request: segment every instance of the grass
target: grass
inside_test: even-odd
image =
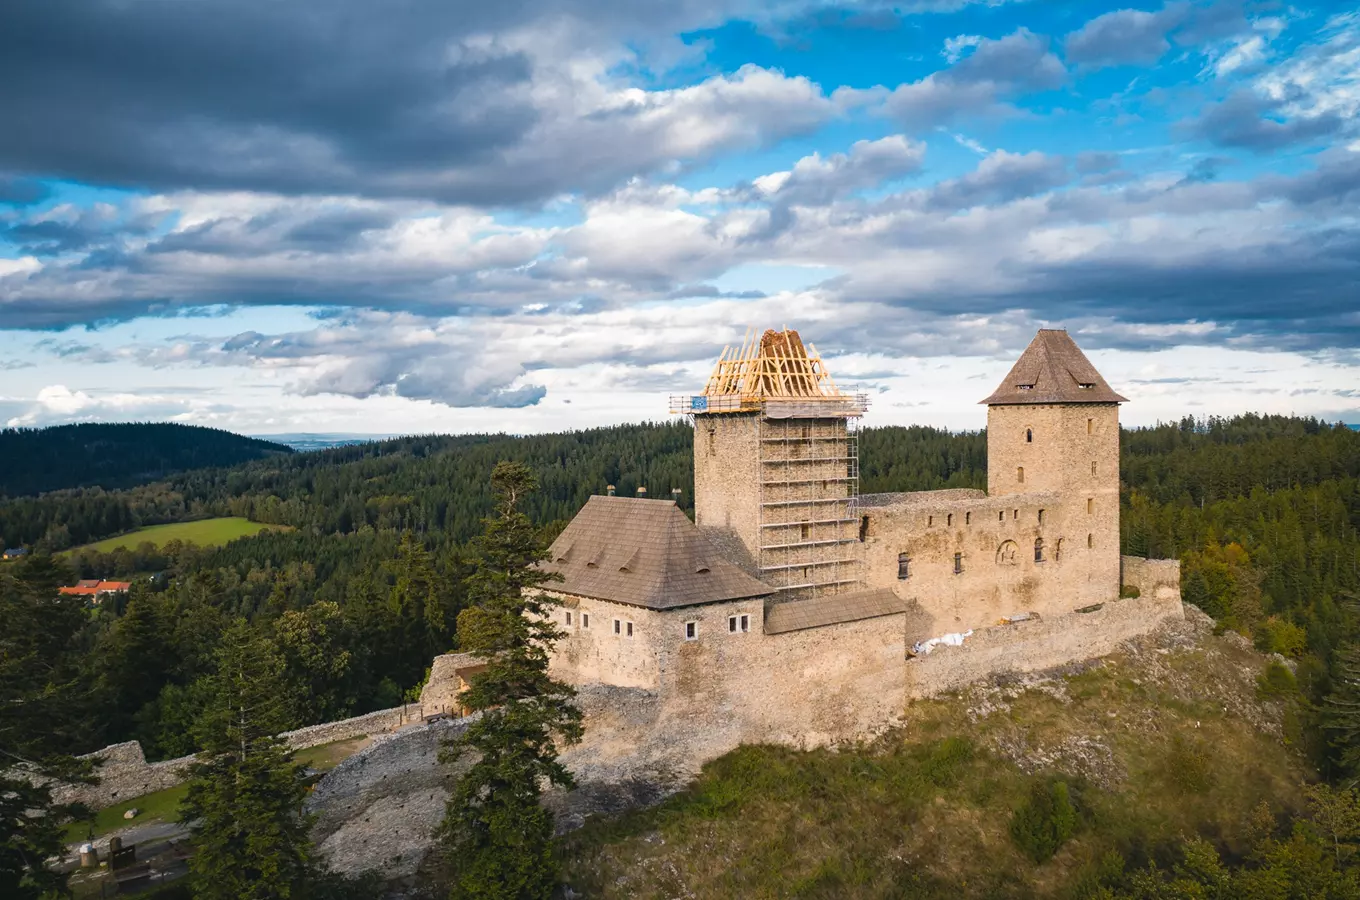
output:
[[[1256,700],[1254,679],[1266,665],[1260,655],[1221,638],[1208,638],[1197,648],[1114,657],[1105,664],[1034,688],[991,686],[954,698],[914,704],[905,728],[854,749],[802,751],[776,746],[744,746],[708,764],[691,787],[655,808],[592,824],[562,839],[572,889],[594,898],[742,897],[747,898],[1078,898],[1111,858],[1137,865],[1159,856],[1183,835],[1202,834],[1230,854],[1243,852],[1252,811],[1262,801],[1277,812],[1296,811],[1306,770],[1282,739],[1279,709]],[[1037,785],[1058,780],[1068,786],[1078,817],[1074,833],[1047,862],[1037,863],[1017,846],[1010,832],[1013,813],[1025,805]]]
[[[174,821],[178,815],[178,807],[187,790],[187,785],[181,785],[127,800],[97,812],[92,825],[87,822],[76,822],[67,827],[66,841],[70,843],[87,839],[92,828],[95,839],[122,828],[156,822]],[[134,807],[140,811],[134,820],[124,820],[124,812]]]
[[[130,799],[95,813],[93,825],[85,821],[73,823],[67,828],[66,842],[70,843],[87,839],[92,826],[95,838],[102,837],[112,832],[129,826],[176,820],[178,813],[178,807],[187,790],[187,785],[181,785]],[[366,745],[368,737],[356,737],[298,750],[294,755],[296,761],[318,771],[328,771]],[[124,812],[135,807],[140,811],[134,820],[123,819]]]
[[[134,549],[145,541],[159,547],[174,540],[203,546],[220,546],[238,538],[254,535],[267,528],[279,529],[284,526],[272,526],[247,520],[241,517],[222,517],[216,518],[144,527],[126,534],[94,542],[75,549],[80,550],[93,550],[105,553],[121,548]]]

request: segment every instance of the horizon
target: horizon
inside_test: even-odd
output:
[[[535,0],[517,7],[290,5],[207,0],[174,17],[146,5],[94,0],[77,16],[42,0],[16,0],[0,9],[0,110],[28,125],[0,145],[0,426],[156,419],[254,434],[544,433],[665,419],[665,394],[699,390],[722,349],[750,330],[791,326],[819,348],[837,382],[872,395],[865,426],[922,424],[961,432],[984,426],[984,398],[1041,327],[1065,327],[1126,403],[1124,425],[1253,411],[1360,423],[1360,66],[1360,14],[1323,3],[1278,6],[1227,0],[1126,4],[924,0],[888,7],[871,0],[709,0],[653,8],[577,0]]]

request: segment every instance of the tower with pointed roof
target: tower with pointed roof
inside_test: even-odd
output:
[[[1118,592],[1119,542],[1119,404],[1127,400],[1112,389],[1065,330],[1041,329],[995,391],[982,402],[988,406],[988,495],[1055,493],[1063,499],[1069,525],[1064,541],[1079,544],[1066,550],[1084,553],[1090,573],[1088,597]]]
[[[804,344],[797,332],[788,329],[748,335],[742,345],[725,349],[701,394],[672,397],[671,411],[691,415],[695,431],[695,523],[750,573],[775,589],[775,601],[846,594],[863,586],[857,532],[858,466],[854,422],[865,411],[867,397],[839,390],[813,346]]]

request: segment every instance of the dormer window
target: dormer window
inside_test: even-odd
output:
[[[1015,387],[1021,391],[1029,391],[1035,386],[1031,384],[1019,384]]]
[[[1093,383],[1079,383],[1079,388],[1085,390],[1089,390],[1094,389],[1096,385]]]

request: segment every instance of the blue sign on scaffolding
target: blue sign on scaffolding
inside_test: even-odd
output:
[[[707,396],[691,396],[691,411],[699,412],[700,411],[707,411]]]

